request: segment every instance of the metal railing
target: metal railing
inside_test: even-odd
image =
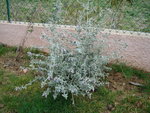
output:
[[[39,23],[47,23],[49,20],[51,16],[52,10],[53,12],[53,8],[54,2],[57,0],[1,0],[0,3],[0,20],[8,20],[9,22],[14,21],[30,22]],[[65,24],[77,25],[75,24],[77,23],[75,17],[76,19],[79,15],[78,11],[83,9],[82,8],[81,4],[78,3],[77,0],[62,0],[63,4],[63,10],[66,10],[63,12],[67,12],[63,18],[65,19]],[[95,0],[95,5],[99,6],[101,5],[96,3],[99,3],[99,0]],[[87,0],[82,0],[85,1]]]
[[[1,0],[0,3],[0,20],[8,20],[9,22],[14,21],[32,22],[44,23],[48,21],[50,15],[50,11],[52,7],[50,1],[52,0]]]
[[[95,12],[89,15],[93,17],[99,13],[100,13],[101,16],[98,21],[100,22],[101,26],[101,27],[106,28],[118,29],[127,30],[139,31],[150,32],[149,20],[150,16],[147,14],[150,14],[148,5],[146,6],[144,2],[141,2],[141,0],[136,0],[132,6],[123,6],[119,8],[124,10],[116,12],[112,10],[111,5],[108,1],[115,1],[113,0],[93,0],[94,2],[94,6],[98,7],[97,8]],[[8,22],[15,21],[27,22],[36,23],[47,23],[51,17],[52,15],[54,3],[57,0],[0,0],[0,20],[8,20]],[[66,14],[62,16],[65,21],[64,24],[69,25],[76,25],[77,23],[77,18],[79,17],[79,13],[82,9],[83,7],[77,2],[78,0],[60,0],[63,2],[63,10],[65,10]],[[84,2],[89,0],[79,0],[80,1]]]
[[[8,20],[9,22],[14,21],[30,22],[39,23],[47,23],[49,20],[51,16],[51,12],[53,11],[53,2],[54,4],[55,0],[1,0],[0,3],[0,20]],[[75,19],[74,18],[78,16],[76,11],[80,9],[80,5],[75,2],[78,0],[62,0],[64,5],[64,9],[68,12],[66,16],[67,19],[66,24],[73,24],[75,23]]]
[[[8,21],[10,22],[11,21],[10,18],[10,3],[9,5],[10,1],[11,0],[6,0],[7,5],[7,9]]]

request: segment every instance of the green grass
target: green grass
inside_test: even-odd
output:
[[[122,104],[117,106],[115,111],[111,112],[114,113],[128,113],[126,112],[131,113],[149,113],[150,102],[146,101],[145,102],[145,98],[147,98],[148,97],[133,96],[130,95],[126,97],[119,103]],[[135,107],[136,106],[138,107]]]
[[[23,90],[19,92],[14,90],[16,86],[20,86],[26,83],[34,77],[30,74],[23,75],[19,76],[17,76],[11,73],[6,72],[2,70],[0,72],[0,82],[2,82],[2,84],[0,87],[0,91],[1,95],[0,102],[6,106],[4,108],[0,110],[0,112],[8,112],[8,111],[20,113],[61,113],[59,112],[66,113],[77,113],[75,112],[82,113],[94,113],[92,112],[98,113],[98,111],[103,111],[108,102],[113,102],[115,98],[111,98],[111,96],[116,94],[111,93],[106,89],[100,89],[96,92],[91,100],[87,98],[79,97],[77,97],[75,98],[76,104],[74,107],[72,104],[71,99],[65,100],[64,98],[60,97],[58,97],[55,101],[52,96],[53,95],[50,95],[46,98],[42,97],[42,89],[40,89],[40,87],[38,83],[36,83],[32,86],[30,86],[27,90]],[[105,98],[102,97],[105,95]]]
[[[4,55],[9,52],[15,52],[17,49],[17,47],[7,47],[4,45],[0,45],[0,56]]]
[[[116,29],[126,30],[137,31],[150,32],[150,11],[149,13],[150,7],[150,1],[148,0],[134,0],[132,5],[128,3],[120,7],[120,8],[124,8],[118,16],[121,19],[116,19],[116,23],[117,23]],[[10,4],[11,4],[10,10],[11,14],[11,20],[16,21],[20,21],[40,23],[45,23],[49,21],[49,19],[51,16],[53,1],[56,1],[54,0],[24,0],[26,1],[20,0],[11,0]],[[82,9],[78,3],[77,4],[76,0],[62,0],[65,5],[64,11],[65,10],[69,11],[67,15],[65,15],[65,20],[66,20],[64,24],[74,25],[77,23],[76,22],[75,18],[78,17],[77,11]],[[0,10],[0,18],[3,20],[7,20],[7,13],[6,6],[6,2],[5,0],[1,0],[0,5],[0,6],[2,10]],[[110,20],[112,19],[112,15],[108,13],[110,11],[107,11],[103,14],[109,16],[102,16],[105,17],[100,19],[102,23],[102,24],[105,23],[107,24],[101,27],[110,28],[111,24]],[[111,8],[109,0],[94,0],[96,6],[99,7],[97,10],[101,8],[105,9],[106,8]],[[87,1],[85,0],[80,0],[83,1]],[[96,14],[92,14],[92,16],[94,15]]]
[[[141,79],[145,81],[145,83],[143,87],[142,88],[143,91],[146,92],[150,93],[150,73],[146,72],[142,71],[144,70],[139,70],[132,67],[130,67],[124,64],[114,64],[110,67],[112,67],[113,71],[118,72],[124,73],[123,74],[126,78],[130,78],[134,76],[136,76]]]
[[[34,85],[29,87],[25,90],[19,91],[15,91],[15,87],[18,86],[28,83],[28,81],[32,80],[34,76],[33,75],[32,73],[22,74],[24,75],[16,76],[15,74],[8,72],[4,70],[0,70],[0,84],[1,82],[0,89],[0,95],[1,93],[0,101],[4,106],[4,108],[0,109],[0,112],[4,113],[6,112],[27,113],[79,113],[98,113],[106,111],[107,107],[107,105],[112,104],[113,106],[116,102],[120,103],[115,106],[115,110],[112,111],[112,113],[120,113],[120,112],[124,113],[128,112],[139,113],[143,112],[144,113],[148,113],[150,102],[147,95],[143,93],[143,96],[133,96],[134,92],[135,91],[132,91],[127,94],[122,91],[112,91],[104,87],[98,88],[94,93],[91,100],[85,97],[75,97],[75,106],[73,106],[70,98],[67,100],[61,97],[58,97],[55,101],[53,98],[51,94],[46,98],[42,97],[42,93],[43,89],[41,89],[39,84],[38,82],[33,84]],[[139,102],[142,102],[142,107],[138,107],[136,104]],[[117,98],[121,96],[125,97],[123,98],[119,101],[117,101]]]
[[[144,72],[143,70],[139,70],[132,67],[126,65],[122,63],[120,64],[112,64],[111,66],[113,70],[113,71],[118,72],[119,72],[123,73],[125,77],[129,78],[133,76],[136,76],[142,79],[147,79],[148,75],[150,75],[150,73]]]
[[[25,74],[21,74],[17,75],[17,74],[10,70],[4,69],[0,69],[0,104],[4,106],[0,109],[0,113],[54,113],[102,113],[108,111],[108,105],[113,105],[114,109],[109,112],[116,113],[149,113],[150,109],[150,105],[149,94],[146,92],[149,91],[149,86],[146,81],[150,81],[150,77],[147,77],[148,74],[143,71],[134,69],[123,64],[118,65],[114,64],[113,66],[112,64],[113,71],[123,73],[127,80],[133,76],[137,76],[145,81],[145,87],[142,88],[142,93],[141,90],[137,90],[136,88],[133,90],[129,90],[128,92],[122,91],[116,91],[118,90],[113,91],[105,87],[101,87],[97,88],[95,92],[93,94],[91,99],[84,97],[81,96],[75,97],[75,106],[72,105],[71,97],[69,96],[68,100],[65,100],[63,97],[59,96],[55,101],[51,93],[47,98],[43,97],[42,96],[43,89],[40,88],[40,83],[36,82],[31,86],[29,86],[26,90],[16,91],[15,92],[15,87],[24,85],[34,78],[34,72],[29,72]],[[16,52],[14,51],[9,47],[5,47],[2,52],[3,53],[1,57],[6,57],[13,56],[10,54],[16,54]],[[26,49],[25,48],[24,53],[28,52],[28,51],[32,49]],[[37,53],[40,52],[36,50],[32,50],[33,52]],[[10,52],[5,53],[6,48]],[[24,60],[29,60],[28,58],[24,57]]]
[[[17,47],[13,46],[15,47],[11,47],[6,45],[0,45],[0,56],[6,56],[4,55],[8,56],[6,54],[10,53],[12,56],[15,54],[17,53]],[[27,58],[28,58],[27,53],[27,52],[38,53],[43,53],[41,51],[35,48],[24,48],[22,52],[24,53],[24,57]],[[13,54],[13,55],[12,55],[12,54]]]

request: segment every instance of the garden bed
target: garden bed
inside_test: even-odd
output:
[[[58,97],[55,101],[51,94],[46,98],[42,97],[42,90],[37,82],[32,86],[31,86],[26,90],[19,91],[15,91],[15,86],[20,86],[25,84],[29,82],[32,78],[38,74],[27,69],[19,68],[28,66],[30,58],[27,56],[27,52],[32,50],[29,49],[24,49],[19,55],[19,59],[16,60],[16,56],[18,55],[17,48],[15,47],[7,47],[1,46],[0,49],[0,95],[1,93],[0,100],[0,112],[5,113],[61,113],[117,113],[149,113],[150,109],[150,73],[149,73],[129,67],[128,67],[123,64],[110,64],[112,70],[107,78],[109,84],[104,87],[97,88],[93,94],[91,100],[87,97],[75,97],[75,106],[73,106],[70,99],[66,100],[62,97]],[[144,86],[141,86],[130,84],[130,82],[137,83]],[[40,51],[35,50],[31,51],[36,53]]]

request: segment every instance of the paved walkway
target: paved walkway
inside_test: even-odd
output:
[[[140,68],[147,70],[145,71],[150,71],[150,33],[145,33],[133,32],[129,31],[115,30],[106,29],[102,32],[110,34],[109,35],[109,39],[107,43],[111,47],[107,48],[108,55],[112,53],[112,51],[118,51],[120,48],[121,50],[119,54],[119,55],[123,56],[123,58],[118,60],[122,61],[120,62],[125,62],[130,65]],[[9,23],[0,21],[0,42],[11,46],[20,46],[24,41],[25,38],[25,47],[37,47],[46,46],[48,45],[47,41],[40,39],[41,33],[47,31],[43,26],[42,24],[34,24],[34,29],[32,33],[28,34],[26,34],[28,23],[17,22],[15,23]],[[71,32],[74,28],[74,26],[57,26],[61,29],[67,29]],[[122,49],[122,47],[120,44],[121,41],[129,46],[126,49]]]

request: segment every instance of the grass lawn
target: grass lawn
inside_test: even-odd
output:
[[[107,28],[112,28],[111,25],[112,23],[116,23],[116,29],[127,30],[137,31],[150,32],[150,1],[148,0],[133,0],[133,4],[132,5],[128,3],[120,7],[121,11],[119,14],[111,14],[111,8],[109,0],[94,0],[95,6],[97,6],[97,9],[94,15],[93,13],[92,16],[97,15],[98,12],[102,12],[102,10],[107,9],[102,14],[103,16],[99,19],[102,24],[102,27]],[[10,10],[11,20],[15,21],[34,22],[40,23],[44,23],[48,22],[51,15],[53,3],[54,0],[11,0],[10,3]],[[74,18],[78,17],[78,13],[77,12],[82,9],[80,5],[75,1],[77,0],[61,0],[64,4],[64,10],[67,10],[68,13],[65,16],[65,20],[64,24],[75,25],[76,23],[76,19]],[[1,0],[0,5],[1,8],[0,13],[0,19],[3,20],[7,20],[6,0]],[[112,22],[113,17],[116,22]],[[82,1],[88,1],[86,0],[79,0]],[[115,15],[115,17],[112,16]]]
[[[128,67],[122,64],[117,65],[115,64],[111,65],[113,70],[107,78],[110,84],[107,86],[98,88],[93,94],[91,99],[85,97],[79,96],[81,97],[75,97],[75,106],[73,106],[70,99],[66,100],[59,96],[55,101],[51,94],[46,98],[42,97],[42,93],[43,89],[40,88],[40,84],[37,82],[32,85],[25,90],[19,91],[15,91],[15,87],[23,85],[27,83],[35,77],[37,73],[29,71],[25,73],[19,66],[27,66],[29,63],[29,57],[25,54],[30,49],[25,49],[21,56],[19,61],[16,61],[15,58],[17,54],[16,52],[16,48],[12,48],[8,47],[0,46],[0,113],[149,113],[150,111],[150,74],[143,71]],[[144,85],[143,87],[139,87],[129,84],[130,81],[139,83]],[[39,52],[34,50],[33,52]]]

